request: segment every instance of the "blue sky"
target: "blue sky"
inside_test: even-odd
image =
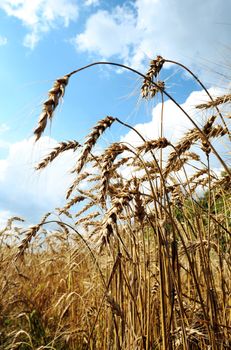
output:
[[[33,167],[42,155],[46,154],[59,141],[73,139],[83,142],[85,135],[97,121],[107,115],[112,115],[120,118],[139,128],[149,138],[158,137],[158,101],[150,102],[141,101],[139,94],[141,80],[132,74],[122,72],[113,68],[96,67],[72,77],[66,91],[63,103],[58,109],[52,125],[38,144],[34,145],[32,136],[45,98],[55,79],[81,66],[96,60],[109,60],[130,65],[144,73],[148,66],[149,60],[159,54],[170,59],[178,60],[194,70],[216,96],[222,88],[230,88],[228,78],[231,56],[230,36],[231,26],[230,16],[231,10],[231,2],[216,0],[138,0],[134,1],[94,0],[0,0],[0,75],[1,79],[0,92],[1,99],[0,124],[0,221],[11,215],[20,215],[32,222],[38,220],[42,214],[62,204],[65,191],[72,178],[68,172],[74,162],[72,154],[68,153],[43,173],[35,174]],[[172,66],[168,66],[163,70],[161,78],[165,81],[168,91],[192,113],[194,102],[204,101],[206,97],[189,77]],[[167,136],[173,140],[180,136],[190,125],[169,102],[166,106],[165,130]],[[116,127],[105,136],[105,144],[117,140],[136,141],[133,135],[121,127]]]

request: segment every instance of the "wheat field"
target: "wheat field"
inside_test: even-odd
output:
[[[61,100],[73,75],[92,66],[109,64],[132,71],[141,78],[141,98],[148,100],[160,97],[164,106],[166,98],[172,100],[193,126],[179,139],[173,143],[164,135],[164,121],[161,117],[160,135],[157,139],[147,140],[137,129],[114,116],[106,116],[96,123],[82,145],[76,140],[63,141],[35,167],[40,172],[65,151],[71,150],[78,155],[78,160],[72,172],[75,177],[66,194],[66,205],[44,215],[40,222],[25,229],[19,217],[10,218],[5,228],[1,230],[0,261],[0,349],[106,350],[203,349],[231,349],[231,207],[230,166],[215,146],[217,140],[224,142],[230,149],[230,107],[231,97],[229,93],[213,98],[200,80],[184,65],[158,56],[151,61],[148,71],[144,75],[129,67],[111,62],[97,62],[74,71],[55,81],[44,104],[34,133],[36,141],[41,137]],[[176,64],[192,76],[208,96],[208,101],[194,107],[207,117],[199,124],[174,100],[161,80],[161,70],[165,63]],[[140,145],[134,146],[118,141],[110,144],[99,153],[94,151],[103,133],[113,129],[114,124],[120,124],[124,129],[133,131],[140,139]],[[215,158],[221,170],[218,174],[211,166],[211,157]]]

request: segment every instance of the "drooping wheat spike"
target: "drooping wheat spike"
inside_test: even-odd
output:
[[[84,221],[83,227],[85,231],[89,231],[89,227],[92,227],[90,234],[91,236],[95,234],[95,232],[100,225],[101,225],[101,221],[99,220],[92,220],[91,218],[91,221],[85,222]],[[91,238],[90,236],[89,238]]]
[[[90,134],[89,134],[87,139],[83,146],[83,150],[81,155],[73,172],[79,173],[82,169],[87,160],[88,157],[92,149],[96,143],[98,139],[107,128],[109,128],[116,119],[111,116],[107,116],[107,117],[99,121]]]
[[[67,212],[74,204],[84,201],[86,198],[87,197],[80,195],[78,195],[76,196],[69,201],[63,208],[58,209],[60,215],[61,214]]]
[[[130,157],[125,157],[120,159],[112,165],[111,170],[112,174],[114,172],[120,167],[124,165],[130,161],[131,161],[132,158]]]
[[[115,177],[118,181],[116,182],[108,185],[108,192],[112,200],[120,198],[121,194],[121,192],[123,193],[127,192],[126,193],[132,194],[132,190],[130,186],[131,180],[126,180],[120,176],[116,177]]]
[[[231,94],[225,94],[225,95],[217,97],[217,98],[212,101],[208,101],[207,103],[197,105],[196,108],[199,109],[207,109],[218,106],[218,105],[226,103],[231,102]]]
[[[88,180],[89,183],[96,182],[100,180],[101,176],[97,174],[92,174],[92,175]]]
[[[102,250],[103,246],[104,246],[108,243],[109,243],[110,236],[112,235],[114,231],[114,227],[117,221],[117,217],[121,214],[124,208],[128,206],[130,201],[132,200],[132,196],[129,193],[125,192],[121,192],[120,194],[120,198],[117,197],[117,198],[112,201],[112,206],[108,211],[105,216],[105,219],[102,224],[101,227],[102,237],[101,235],[100,251]]]
[[[154,175],[152,174],[157,174],[159,172],[159,168],[154,162],[147,160],[146,160],[144,164],[146,165],[144,166],[148,169],[148,173]],[[134,157],[131,165],[134,166],[134,171],[139,171],[143,170],[143,164],[136,158],[138,157]]]
[[[164,83],[162,82],[157,82],[157,85],[158,85],[160,89],[156,86],[154,87],[152,83],[149,80],[145,79],[144,80],[141,88],[141,92],[142,98],[146,98],[152,97],[159,91],[164,89]],[[161,56],[157,56],[157,58],[153,60],[150,61],[150,67],[146,75],[148,78],[152,80],[157,77],[157,76],[161,70],[165,61]]]
[[[150,66],[148,71],[146,75],[151,79],[156,78],[157,76],[160,72],[162,68],[165,61],[163,57],[159,55],[156,58],[156,59],[150,61]]]
[[[79,188],[78,191],[79,193],[87,198],[88,198],[96,202],[98,202],[98,196],[94,193],[93,193],[92,189],[89,188],[89,190],[84,190]]]
[[[100,200],[101,202],[105,200],[105,198],[109,182],[110,171],[113,163],[117,156],[124,152],[124,151],[129,149],[124,145],[120,143],[114,143],[108,148],[107,148],[103,156],[102,170],[101,183],[101,188],[100,190],[101,196]]]
[[[48,119],[52,120],[54,113],[55,110],[59,103],[59,101],[64,95],[65,91],[65,87],[66,87],[68,83],[69,78],[67,75],[63,77],[56,80],[52,88],[48,93],[48,99],[43,103],[43,107],[42,112],[40,115],[37,128],[34,130],[34,134],[36,138],[36,141],[40,138],[46,127]]]
[[[82,209],[75,214],[75,217],[79,217],[80,216],[85,212],[94,206],[96,203],[93,199],[92,201],[88,202]]]
[[[206,167],[205,169],[201,169],[199,170],[190,177],[189,176],[188,183],[192,183],[193,181],[206,174],[208,174],[208,170]]]
[[[88,172],[84,172],[81,174],[79,174],[77,178],[76,178],[68,189],[66,195],[66,199],[68,199],[73,191],[78,185],[80,182],[86,179],[90,176],[90,173]]]
[[[212,129],[213,124],[216,118],[216,116],[214,115],[210,117],[206,123],[203,128],[203,132],[206,136],[210,136],[209,135]],[[201,147],[202,151],[208,155],[211,151],[211,148],[207,139],[203,137],[201,137]]]
[[[197,178],[192,182],[190,184],[190,192],[192,193],[196,191],[196,190],[199,186],[204,187],[206,187],[207,186],[209,181],[211,181],[210,177],[208,176],[204,177],[201,177],[203,178],[199,177]]]
[[[34,168],[37,170],[39,170],[44,168],[56,158],[57,156],[65,151],[73,149],[71,150],[75,151],[78,147],[80,147],[79,143],[77,141],[73,140],[74,141],[67,141],[59,143],[58,146],[57,146]]]
[[[185,152],[185,157],[187,157],[189,159],[196,161],[200,161],[200,156],[194,152]]]
[[[196,128],[194,128],[192,129],[184,135],[184,137],[179,141],[175,147],[175,151],[171,152],[168,158],[167,164],[164,170],[164,176],[166,176],[174,169],[174,165],[178,158],[187,151],[189,150],[193,143],[194,143],[200,139],[200,134]]]
[[[81,218],[75,222],[75,225],[79,225],[87,222],[87,223],[93,219],[100,215],[101,214],[98,211],[90,213],[84,217]]]
[[[50,211],[49,213],[45,214],[40,222],[36,225],[34,225],[28,228],[29,229],[25,232],[26,234],[25,238],[23,239],[18,247],[18,252],[16,255],[16,260],[24,255],[25,250],[27,249],[33,237],[35,237],[37,233],[44,224],[45,223],[47,218],[51,215]]]
[[[16,256],[16,260],[17,259],[22,256],[23,256],[25,250],[27,249],[32,238],[35,237],[36,234],[39,230],[41,226],[40,224],[36,224],[38,225],[31,226],[26,232],[26,236],[21,242],[18,248],[18,252]]]
[[[180,170],[189,160],[199,161],[200,159],[199,155],[198,155],[193,152],[185,152],[183,155],[175,160],[174,164],[172,164],[171,171],[175,171],[176,172]]]
[[[142,146],[137,147],[138,151],[140,152],[144,151],[145,153],[151,150],[157,149],[161,149],[165,148],[170,145],[170,142],[164,137],[162,137],[156,140],[153,140],[147,141],[141,145]]]
[[[16,221],[22,222],[26,221],[24,219],[20,217],[15,216],[10,218],[7,220],[6,226],[7,227],[5,228],[10,230],[12,228],[12,224]]]

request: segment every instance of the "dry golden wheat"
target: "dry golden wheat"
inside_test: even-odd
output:
[[[48,94],[48,98],[43,104],[43,109],[41,114],[39,118],[38,125],[34,131],[35,136],[37,141],[40,138],[46,127],[48,119],[52,120],[54,113],[55,110],[59,103],[59,100],[63,97],[65,92],[65,88],[68,83],[69,78],[67,75],[63,77],[56,80],[52,88],[49,92]]]

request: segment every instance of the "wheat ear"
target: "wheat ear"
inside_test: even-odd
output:
[[[144,79],[142,84],[141,91],[142,98],[146,98],[146,99],[154,97],[158,91],[162,91],[165,87],[164,82],[160,81],[158,81],[155,85],[151,83],[150,79],[151,80],[152,80],[157,77],[157,76],[162,68],[165,61],[162,56],[157,56],[157,58],[153,60],[150,61],[150,67],[147,73],[146,74],[147,79]]]
[[[109,177],[112,165],[117,156],[124,152],[124,151],[129,149],[124,145],[120,143],[114,143],[108,148],[107,148],[103,156],[102,172],[101,181],[101,186],[100,190],[101,196],[100,200],[102,203],[105,199],[109,183]]]
[[[199,109],[207,109],[218,106],[219,105],[225,103],[231,102],[231,94],[225,94],[227,95],[220,96],[213,100],[209,101],[206,103],[197,105],[196,108]]]
[[[52,88],[48,93],[48,98],[43,104],[43,108],[39,118],[38,125],[34,131],[34,134],[36,138],[36,141],[40,138],[46,127],[48,119],[52,120],[54,113],[55,110],[59,103],[59,100],[64,96],[65,90],[66,85],[68,84],[69,76],[65,75],[65,76],[56,80],[55,80],[54,84]]]
[[[110,127],[115,120],[116,119],[111,116],[107,116],[107,117],[99,121],[92,131],[88,136],[87,140],[84,144],[83,146],[83,150],[81,155],[73,172],[75,172],[79,173],[82,169],[87,160],[88,157],[92,149],[96,143],[98,139],[105,130]]]
[[[25,238],[22,240],[18,248],[18,252],[16,256],[16,260],[24,255],[25,250],[27,249],[33,237],[35,237],[37,233],[44,224],[45,223],[47,218],[51,215],[51,213],[47,213],[37,225],[34,225],[28,228],[29,229],[25,232],[26,234]]]
[[[43,169],[44,168],[56,158],[57,156],[65,151],[73,149],[71,150],[75,151],[80,146],[78,142],[74,140],[75,141],[70,141],[62,142],[49,153],[35,168],[37,170]]]

